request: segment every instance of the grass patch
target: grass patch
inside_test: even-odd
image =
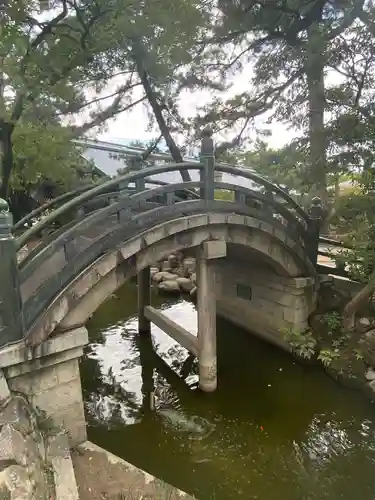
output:
[[[214,194],[214,198],[215,200],[230,201],[234,202],[235,200],[235,192],[230,190],[219,189],[215,189]]]

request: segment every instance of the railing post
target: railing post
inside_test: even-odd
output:
[[[19,279],[15,241],[12,233],[13,219],[12,215],[9,211],[9,206],[5,200],[0,199],[0,347],[21,340],[24,334],[24,329]]]
[[[314,197],[312,200],[312,205],[309,210],[309,214],[310,218],[308,231],[309,235],[309,246],[308,251],[310,259],[313,265],[317,266],[319,243],[320,230],[323,222],[324,210],[322,206],[321,199],[318,197]]]
[[[201,199],[208,201],[210,200],[214,200],[215,172],[215,167],[214,144],[212,137],[212,129],[206,128],[202,133],[202,140],[201,145],[200,160],[204,167],[200,175],[200,179],[203,184],[203,188],[201,188],[200,195]]]

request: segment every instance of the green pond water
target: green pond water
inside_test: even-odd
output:
[[[89,439],[137,466],[194,495],[201,500],[255,499],[260,500],[291,500],[318,499],[375,500],[375,406],[359,394],[340,386],[315,367],[304,366],[294,361],[289,355],[220,319],[217,324],[219,388],[214,394],[204,394],[197,390],[197,366],[187,352],[156,327],[152,328],[152,339],[137,335],[136,286],[129,283],[100,308],[88,324],[90,342],[81,365],[81,370],[87,416]],[[194,304],[180,300],[170,300],[154,295],[153,305],[164,310],[168,316],[192,332],[196,332],[196,314]],[[155,390],[156,409],[150,409],[150,393]]]

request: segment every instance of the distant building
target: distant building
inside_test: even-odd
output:
[[[126,167],[126,157],[134,156],[142,153],[148,144],[148,141],[138,141],[145,143],[145,148],[137,148],[129,145],[132,141],[123,140],[119,142],[102,141],[98,140],[82,139],[75,142],[84,148],[83,157],[87,160],[93,162],[98,172],[104,176],[113,177],[117,175],[120,170]],[[167,182],[176,182],[177,172],[171,172],[155,176],[155,179]],[[172,159],[167,151],[164,153],[157,153],[153,154],[153,159],[163,161]],[[193,171],[191,173],[192,180],[198,180],[198,173]],[[198,161],[197,156],[194,158],[186,158],[187,161]],[[162,142],[159,149],[164,149]]]

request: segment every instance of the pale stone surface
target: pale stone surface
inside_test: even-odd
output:
[[[109,498],[113,499],[117,498],[140,499],[194,500],[188,494],[168,484],[146,472],[138,468],[105,450],[90,442],[85,442],[77,448],[78,453],[73,453],[73,460],[81,500],[90,500],[94,497]],[[124,491],[128,494],[124,496]]]
[[[203,242],[202,247],[202,257],[206,259],[213,259],[222,258],[227,255],[227,246],[225,241],[219,240],[214,241],[209,241]]]
[[[156,281],[154,282],[159,283],[163,281],[171,280],[175,280],[178,276],[177,274],[173,274],[169,272],[165,271],[160,271],[153,276],[153,281]]]
[[[44,358],[28,362],[18,363],[14,366],[9,366],[4,370],[10,390],[25,394],[33,405],[46,412],[48,416],[52,418],[55,423],[64,427],[69,434],[71,447],[87,439],[80,375],[79,371],[78,358],[82,353],[82,346],[76,345],[82,337],[81,331],[86,329],[80,328],[76,330],[78,338],[74,339],[74,332],[60,333],[55,339],[55,345],[59,347],[60,351],[55,354],[49,346]],[[65,336],[69,337],[69,342],[58,339]],[[63,346],[72,346],[62,351]],[[83,338],[87,338],[87,331]]]
[[[172,279],[174,280],[169,280],[163,281],[158,284],[158,289],[162,291],[174,293],[176,293],[180,292],[180,287],[176,279]]]
[[[296,329],[303,331],[308,327],[308,317],[315,307],[317,295],[313,279],[308,277],[298,278],[285,277],[277,275],[272,269],[259,263],[255,266],[239,266],[236,262],[232,262],[227,259],[215,260],[217,304],[217,313],[242,327],[287,350],[291,350],[281,333],[282,329]],[[245,297],[239,294],[238,285],[245,287],[248,291],[250,297]]]
[[[313,275],[315,271],[303,248],[282,231],[269,224],[252,217],[233,214],[209,213],[205,215],[191,215],[164,222],[126,241],[122,247],[100,257],[69,285],[65,291],[54,299],[46,311],[37,320],[29,332],[27,343],[35,346],[44,340],[60,325],[71,328],[75,326],[84,324],[101,303],[125,282],[130,275],[147,266],[153,265],[170,253],[197,247],[207,240],[221,240],[257,255],[257,259],[270,262],[278,274],[290,276]],[[126,272],[119,273],[117,267],[120,261],[122,266],[128,265]],[[72,307],[69,297],[74,297],[81,302]],[[119,258],[120,251],[123,261]]]
[[[215,270],[214,261],[204,258],[205,252],[201,250],[197,263],[198,293],[197,313],[198,333],[198,345],[199,349],[198,356],[199,378],[199,385],[202,390],[206,392],[211,392],[217,389],[217,363],[216,340],[216,301],[215,278]]]
[[[1,408],[0,415],[1,428],[0,435],[0,462],[8,465],[0,474],[0,489],[7,493],[9,499],[30,500],[49,498],[50,494],[50,485],[48,476],[46,472],[48,465],[45,460],[44,438],[39,429],[39,422],[40,416],[22,396],[13,396],[7,404]]]
[[[374,381],[375,379],[375,371],[372,369],[370,369],[366,372],[365,377],[368,381]]]
[[[172,267],[169,261],[164,261],[163,263],[162,261],[160,268],[161,266],[161,272],[170,272],[172,271]]]
[[[78,500],[78,492],[66,434],[49,421],[36,409],[31,406],[24,396],[13,395],[8,403],[0,409],[0,461],[3,469],[0,473],[0,498],[8,498],[12,500],[38,500],[54,498],[56,500]]]
[[[166,281],[175,280],[178,278],[178,274],[166,272],[163,274],[162,281]]]
[[[150,274],[152,278],[156,273],[160,272],[158,271],[160,270],[156,267],[151,267],[150,270]]]
[[[10,392],[7,381],[3,372],[4,371],[0,369],[0,404],[2,404],[10,398]]]
[[[369,319],[365,317],[363,317],[359,319],[359,324],[366,327],[369,326],[370,326],[371,323]]]
[[[0,368],[4,368],[20,364],[24,364],[28,361],[34,361],[40,358],[47,358],[47,356],[71,350],[77,347],[82,347],[88,343],[88,333],[86,328],[81,327],[60,335],[53,336],[41,344],[34,348],[28,347],[23,340],[17,343],[5,347],[0,350]]]
[[[178,277],[176,280],[180,288],[183,292],[189,293],[194,286],[192,280],[188,278],[182,277]]]
[[[56,498],[74,500],[79,500],[78,490],[75,478],[73,466],[70,454],[67,436],[63,433],[48,438],[48,456],[49,460],[52,465],[55,485]]]
[[[172,254],[168,256],[168,261],[169,267],[173,269],[179,266],[179,260],[177,255],[173,254]]]
[[[7,493],[10,500],[34,500],[33,489],[27,470],[23,467],[17,465],[13,465],[0,472],[0,493]]]
[[[185,269],[192,273],[195,272],[196,268],[196,259],[192,257],[188,257],[183,260],[183,265]]]

